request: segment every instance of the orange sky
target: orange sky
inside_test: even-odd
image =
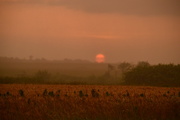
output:
[[[180,11],[179,7],[180,3],[178,0],[147,0],[145,3],[144,0],[127,0],[126,2],[119,0],[108,0],[105,2],[102,0],[74,0],[70,1],[64,0],[0,0],[0,56],[10,56],[14,57],[27,58],[32,54],[35,58],[60,59],[68,58],[73,59],[85,59],[94,61],[96,54],[101,53],[106,56],[106,62],[120,62],[125,61],[129,62],[148,61],[151,63],[180,63],[180,53],[179,55],[180,47]]]

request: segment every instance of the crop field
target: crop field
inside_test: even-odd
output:
[[[41,120],[60,119],[65,120],[69,119],[76,120],[84,120],[82,119],[91,120],[128,120],[178,120],[180,117],[180,88],[172,88],[158,87],[124,86],[115,86],[85,85],[37,85],[25,84],[27,85],[19,84],[1,84],[0,95],[0,119],[3,120],[24,120],[24,119],[28,120],[37,119]]]

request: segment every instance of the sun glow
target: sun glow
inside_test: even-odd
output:
[[[97,54],[96,57],[96,62],[99,63],[104,63],[105,59],[105,56],[102,54]]]

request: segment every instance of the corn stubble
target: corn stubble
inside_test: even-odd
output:
[[[11,120],[9,119],[18,120],[28,120],[37,119],[41,120],[58,119],[73,119],[101,120],[112,120],[116,119],[123,120],[175,120],[180,118],[180,88],[147,87],[125,86],[110,86],[88,85],[17,85],[19,84],[7,85],[1,84],[0,95],[0,119],[5,120]]]

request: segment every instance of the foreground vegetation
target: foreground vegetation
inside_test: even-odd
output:
[[[113,119],[122,120],[178,120],[180,117],[180,88],[149,87],[122,86],[109,86],[87,85],[35,85],[5,84],[1,84],[0,95],[0,119],[5,120],[13,119],[16,120],[21,120],[28,119],[26,120],[39,119],[45,120],[54,119],[73,119],[77,120],[81,119],[94,120],[115,120]]]

